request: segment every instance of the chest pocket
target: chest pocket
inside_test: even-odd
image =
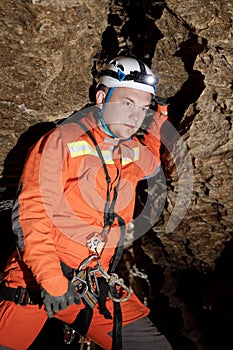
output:
[[[136,147],[130,148],[124,145],[122,147],[122,166],[128,165],[129,164],[133,162],[136,162],[139,158],[139,147]]]

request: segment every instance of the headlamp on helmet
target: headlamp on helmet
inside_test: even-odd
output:
[[[152,72],[148,66],[141,61],[135,58],[129,57],[117,57],[109,63],[106,69],[101,71],[99,74],[99,80],[98,84],[103,84],[109,88],[122,87],[127,87],[136,89],[148,92],[154,95],[156,90],[156,87],[158,80]]]

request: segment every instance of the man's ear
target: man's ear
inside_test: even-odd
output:
[[[96,104],[100,106],[101,108],[102,106],[102,105],[104,102],[106,97],[106,93],[102,90],[98,90],[96,93]]]

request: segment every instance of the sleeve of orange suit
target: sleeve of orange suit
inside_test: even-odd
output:
[[[150,127],[147,133],[145,133],[143,143],[147,146],[157,159],[158,160],[160,160],[160,154],[161,144],[164,140],[163,136],[164,130],[162,129],[166,128],[166,122],[168,118],[168,114],[167,110],[168,106],[162,106],[158,105],[158,110],[154,113],[152,123],[151,121]]]
[[[31,270],[38,283],[49,293],[54,296],[62,295],[67,291],[68,283],[61,270],[59,257],[57,255],[52,235],[52,229],[53,225],[51,216],[48,213],[48,208],[52,208],[56,203],[62,190],[61,177],[61,169],[65,151],[62,139],[59,135],[59,131],[56,130],[42,138],[29,153],[28,157],[25,164],[20,183],[19,192],[13,210],[12,218],[14,231],[18,237],[18,244],[21,255],[24,262]],[[49,194],[45,199],[42,195],[41,186],[46,187]],[[44,147],[47,143],[49,139],[49,148],[44,156]]]

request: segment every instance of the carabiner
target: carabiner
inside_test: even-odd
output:
[[[90,256],[84,260],[81,264],[78,269],[78,271],[83,270],[83,268],[87,266],[92,260],[97,259],[99,260],[100,257],[97,255],[94,254]]]

